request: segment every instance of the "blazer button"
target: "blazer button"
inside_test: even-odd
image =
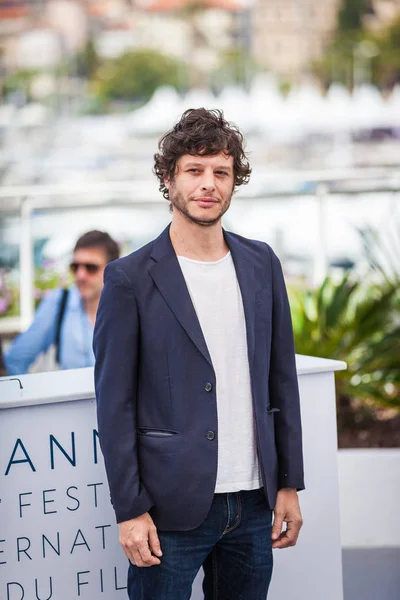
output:
[[[210,392],[213,388],[212,384],[209,382],[207,383],[206,383],[205,387],[205,391]]]
[[[212,440],[215,438],[215,433],[212,431],[208,431],[207,434],[207,439],[211,441]]]

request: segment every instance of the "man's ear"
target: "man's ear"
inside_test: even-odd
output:
[[[164,184],[168,191],[170,188],[170,179],[168,178],[164,178]]]

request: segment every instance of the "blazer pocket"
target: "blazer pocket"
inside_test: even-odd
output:
[[[280,409],[276,408],[274,408],[268,407],[267,409],[267,413],[270,414],[276,413],[280,412]]]
[[[142,428],[138,428],[137,431],[138,434],[143,436],[156,437],[171,437],[178,434],[178,432],[173,430],[159,429]]]

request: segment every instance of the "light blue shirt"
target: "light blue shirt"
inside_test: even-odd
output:
[[[26,373],[31,365],[41,353],[46,352],[55,341],[56,331],[62,293],[62,289],[57,289],[48,293],[41,302],[36,312],[34,320],[28,330],[16,337],[5,357],[6,368],[9,375],[14,375]],[[93,327],[83,308],[81,298],[76,287],[72,286],[69,291],[60,333],[60,369],[69,369],[93,366],[95,361],[92,347]]]

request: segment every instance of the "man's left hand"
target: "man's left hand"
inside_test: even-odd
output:
[[[295,546],[303,523],[301,512],[298,499],[297,490],[290,488],[284,488],[278,491],[276,503],[274,510],[274,520],[272,530],[272,549],[276,548],[280,549]],[[287,525],[286,530],[282,531],[284,521]]]

